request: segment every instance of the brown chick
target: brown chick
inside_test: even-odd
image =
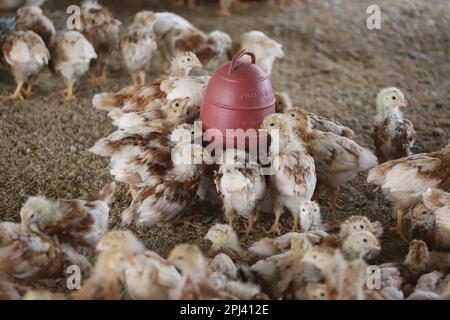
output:
[[[298,227],[298,223],[302,203],[307,200],[311,200],[316,184],[316,176],[314,160],[308,151],[306,142],[303,136],[299,136],[295,135],[288,116],[284,114],[273,114],[266,117],[262,123],[261,128],[267,130],[271,135],[270,154],[270,158],[274,173],[270,176],[270,180],[272,187],[272,192],[275,220],[272,228],[269,232],[276,233],[280,233],[279,221],[285,207],[289,209],[294,217],[293,222],[292,231],[297,231]]]
[[[123,273],[125,269],[126,264],[132,257],[130,253],[119,249],[120,250],[113,250],[101,252],[97,259],[92,275],[86,281],[78,291],[71,295],[72,300],[118,300],[121,298],[120,289],[120,281],[123,277]]]
[[[51,278],[63,275],[64,261],[64,254],[56,242],[48,236],[38,231],[33,230],[24,225],[7,222],[2,222],[0,226],[0,274],[14,281],[27,283],[38,279]]]
[[[406,157],[411,155],[411,149],[415,143],[416,133],[412,123],[403,117],[400,108],[405,108],[407,104],[403,94],[398,88],[387,88],[380,91],[377,96],[376,101],[377,112],[374,129],[372,134],[376,151],[376,155],[381,163],[390,160]]]
[[[49,50],[51,48],[56,31],[53,23],[48,17],[44,15],[42,9],[37,6],[28,5],[22,7],[18,9],[17,13],[16,22],[16,30],[20,30],[24,31],[29,30],[34,32],[40,36]]]
[[[183,213],[188,206],[191,205],[196,196],[200,180],[201,170],[200,164],[203,159],[208,156],[206,151],[199,145],[191,144],[182,144],[174,147],[173,158],[173,168],[160,174],[156,173],[152,173],[152,178],[136,193],[130,207],[122,213],[122,221],[127,224],[134,222],[141,226],[152,226],[161,223],[170,221]]]
[[[180,299],[184,300],[188,299],[190,300],[194,299],[198,300],[219,298],[220,296],[210,285],[207,278],[207,264],[205,259],[199,248],[197,246],[189,244],[178,244],[173,249],[166,260],[180,269],[182,273],[184,286],[181,297]]]
[[[418,154],[403,158],[386,162],[370,170],[368,176],[367,181],[381,188],[384,195],[390,200],[394,202],[397,213],[397,221],[396,232],[405,240],[403,229],[403,216],[407,209],[418,202],[424,192],[431,188],[441,188],[445,190],[450,187],[450,144],[441,150],[435,152]]]
[[[98,57],[94,60],[92,65],[91,82],[95,84],[100,84],[107,81],[107,66],[108,60],[112,53],[117,47],[119,42],[121,22],[119,20],[115,19],[110,10],[102,6],[95,0],[87,0],[82,3],[80,20],[82,28],[80,30],[94,47]],[[100,68],[101,72],[100,78],[97,78],[97,68]]]
[[[313,157],[316,165],[318,184],[318,188],[314,197],[318,198],[323,188],[326,187],[332,192],[331,209],[337,208],[337,199],[339,187],[344,184],[353,179],[359,172],[367,170],[373,167],[377,164],[377,160],[371,151],[358,145],[357,143],[350,139],[330,132],[323,132],[312,128],[308,114],[304,110],[297,108],[289,110],[286,113],[293,123],[299,134],[304,136],[304,139],[307,143],[309,151]]]
[[[45,233],[51,236],[57,237],[60,242],[70,244],[76,248],[79,246],[85,246],[94,250],[106,231],[108,226],[109,207],[115,188],[115,183],[109,183],[97,194],[86,200],[59,200],[53,202],[43,197],[30,197],[21,209],[20,213],[22,224]]]
[[[29,85],[25,91],[25,96],[30,96],[33,84],[42,68],[48,64],[50,57],[49,51],[41,37],[32,31],[22,31],[6,32],[6,36],[2,36],[2,30],[0,30],[0,61],[14,77],[17,83],[16,89],[14,93],[8,96],[0,97],[0,99],[7,100],[25,100],[22,91],[25,84]]]
[[[0,276],[0,301],[5,300],[20,300],[21,298],[20,290],[19,290],[18,286],[2,276]]]

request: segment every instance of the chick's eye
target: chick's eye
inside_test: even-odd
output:
[[[176,104],[175,102],[175,107],[179,107],[180,105],[178,101]]]
[[[276,125],[273,123],[270,124],[271,128],[272,127]]]
[[[396,100],[396,96],[392,96],[392,100]]]
[[[365,237],[363,240],[364,243],[367,243],[368,241]]]
[[[312,257],[313,259],[317,259],[317,255],[313,255]]]
[[[191,58],[187,58],[187,61],[190,62],[191,60]]]
[[[304,208],[301,210],[304,212],[307,210]]]
[[[422,215],[426,215],[427,213],[428,212],[424,211],[423,210]]]
[[[296,117],[294,116],[296,115],[291,113],[291,117]]]
[[[323,297],[326,295],[322,292],[321,294],[320,292],[320,296]]]

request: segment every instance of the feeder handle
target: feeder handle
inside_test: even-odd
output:
[[[249,55],[251,58],[252,64],[254,64],[256,63],[256,59],[255,55],[253,51],[249,49],[243,49],[237,53],[233,58],[230,65],[229,70],[229,72],[230,76],[236,69],[238,65],[239,60],[245,55]]]

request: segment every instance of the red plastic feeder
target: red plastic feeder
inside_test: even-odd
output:
[[[223,142],[234,143],[235,148],[238,146],[235,134],[231,133],[226,129],[241,129],[245,131],[252,129],[258,130],[262,122],[266,116],[275,112],[275,99],[272,87],[269,78],[262,69],[255,64],[256,60],[255,54],[250,49],[243,49],[233,57],[232,61],[223,65],[212,75],[204,95],[200,112],[200,119],[203,125],[203,130],[212,129],[218,129],[223,136]],[[260,132],[246,138],[245,146],[248,148],[249,142],[255,139],[261,138],[264,133]],[[251,57],[251,63],[240,61],[245,54]],[[210,141],[215,140],[214,136],[208,135],[205,137]]]

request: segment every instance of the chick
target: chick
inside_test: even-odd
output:
[[[446,280],[445,273],[438,271],[434,271],[423,275],[419,278],[412,294],[408,296],[407,300],[438,300],[444,291],[446,285],[449,281],[449,275]]]
[[[341,246],[342,251],[349,259],[364,258],[371,258],[380,252],[381,248],[380,244],[378,240],[371,232],[367,231],[358,231],[350,234],[343,242]]]
[[[296,282],[300,282],[302,287],[305,283],[305,276],[304,272],[308,270],[301,267],[300,263],[303,258],[304,253],[308,251],[313,246],[305,237],[299,236],[290,239],[291,249],[285,252],[262,259],[258,261],[249,268],[260,278],[270,291],[273,296],[277,298],[283,297],[291,286]]]
[[[121,23],[119,20],[115,19],[110,10],[102,6],[95,0],[87,0],[82,3],[80,16],[81,22],[81,29],[79,30],[88,40],[93,45],[98,58],[92,62],[91,82],[95,84],[100,84],[107,81],[107,64],[109,58],[118,45],[120,34]],[[98,66],[101,70],[101,74],[100,78],[97,78],[97,70]]]
[[[258,299],[264,295],[261,292],[261,288],[257,285],[249,282],[245,283],[240,281],[229,280],[226,276],[218,272],[214,272],[208,276],[208,282],[212,288],[218,292],[222,296],[227,299],[245,300]]]
[[[4,222],[0,224],[0,274],[14,281],[23,282],[27,283],[39,279],[56,277],[63,275],[64,261],[64,255],[57,243],[50,237],[40,232],[31,229],[24,225],[14,223]]]
[[[156,224],[170,221],[182,213],[192,202],[195,199],[200,179],[201,170],[198,164],[204,156],[208,156],[205,151],[200,145],[183,144],[175,148],[173,154],[173,168],[165,172],[161,175],[153,174],[152,181],[137,192],[129,208],[122,213],[122,221],[127,224],[134,222],[141,226],[152,226]]]
[[[327,287],[325,284],[319,283],[308,283],[306,290],[307,298],[309,300],[328,300],[329,298],[328,294]]]
[[[270,38],[266,34],[261,31],[252,30],[254,31],[245,32],[242,36],[241,44],[241,48],[247,48],[251,50],[255,53],[256,59],[256,63],[267,75],[271,75],[274,63],[277,59],[281,59],[284,55],[281,44]]]
[[[109,183],[99,193],[86,200],[58,200],[54,202],[42,197],[30,197],[21,209],[20,214],[22,224],[36,229],[49,235],[57,237],[60,242],[72,244],[74,247],[85,246],[94,249],[107,229],[108,223],[109,209],[108,205],[112,198],[115,187],[115,183]]]
[[[219,293],[214,290],[210,285],[207,278],[207,264],[205,259],[199,248],[197,246],[189,244],[177,244],[170,253],[167,259],[168,262],[174,265],[181,270],[183,278],[184,287],[182,293],[181,299],[200,299],[198,300],[207,299],[212,299],[220,297]]]
[[[223,31],[215,30],[207,34],[202,31],[180,16],[170,12],[156,12],[157,21],[154,28],[155,34],[158,40],[158,48],[161,49],[167,60],[174,56],[179,51],[192,51],[206,68],[214,70],[227,58],[227,54],[231,50],[232,44],[231,37]]]
[[[87,40],[83,34],[74,30],[58,33],[51,49],[51,54],[50,69],[55,73],[63,78],[67,85],[67,90],[62,92],[66,101],[75,100],[76,98],[73,92],[75,82],[81,78],[89,69],[91,61],[97,58],[97,55],[91,43]]]
[[[320,207],[317,203],[313,201],[308,200],[301,203],[300,214],[300,221],[301,231],[304,232],[312,231],[318,229],[322,229],[323,227],[321,215],[320,211]]]
[[[314,159],[317,169],[318,189],[316,193],[317,198],[324,186],[330,189],[332,194],[331,207],[333,209],[337,208],[337,199],[339,187],[354,178],[359,172],[367,170],[373,167],[377,164],[377,160],[371,151],[360,146],[351,139],[328,132],[324,132],[317,130],[311,128],[311,123],[308,115],[303,109],[295,108],[287,112],[289,118],[293,123],[297,130],[298,134],[304,135],[310,152]]]
[[[123,273],[125,269],[127,261],[131,259],[130,253],[122,250],[112,250],[110,251],[101,252],[97,259],[92,275],[86,281],[79,290],[74,293],[71,297],[74,300],[117,300],[121,298],[119,281],[123,278]]]
[[[361,231],[367,231],[373,234],[376,238],[380,239],[383,233],[383,227],[381,223],[377,221],[373,222],[368,219],[367,217],[363,216],[358,216],[354,215],[345,220],[344,222],[339,225],[339,238],[342,240],[348,237],[350,234]]]
[[[263,238],[256,242],[251,245],[248,250],[253,254],[259,257],[263,258],[286,252],[290,249],[292,239],[298,237],[305,237],[313,244],[319,244],[323,238],[328,236],[325,232],[317,234],[313,232],[304,233],[292,232],[287,233],[275,238]]]
[[[422,195],[424,203],[419,203],[413,208],[411,223],[411,229],[412,237],[416,239],[420,239],[426,242],[429,248],[433,250],[442,250],[446,251],[450,250],[450,194],[446,193],[439,189],[430,189]],[[446,196],[449,199],[445,199]]]
[[[384,195],[390,200],[394,202],[397,213],[397,220],[396,231],[404,240],[405,238],[403,231],[403,216],[406,210],[420,199],[421,195],[430,188],[436,188],[445,187],[448,183],[450,176],[450,144],[441,150],[435,152],[418,154],[403,158],[386,162],[370,170],[368,176],[367,181],[381,188]]]
[[[129,230],[114,230],[105,234],[101,239],[96,247],[96,251],[100,252],[113,251],[119,251],[119,250],[127,252],[132,255],[136,255],[144,252],[145,248],[144,244]]]
[[[262,129],[268,130],[271,134],[270,157],[274,173],[270,178],[273,190],[273,203],[275,215],[275,222],[270,232],[280,233],[279,220],[285,206],[293,213],[294,220],[292,230],[297,231],[301,206],[304,201],[311,200],[316,184],[316,177],[314,160],[308,152],[306,142],[300,137],[293,133],[293,129],[287,116],[283,114],[273,114],[265,118],[261,126]]]
[[[0,25],[0,61],[14,77],[17,83],[16,89],[14,93],[8,96],[0,97],[0,99],[13,100],[24,100],[22,93],[22,89],[26,83],[28,86],[25,92],[25,97],[31,94],[33,84],[42,68],[47,65],[50,58],[50,54],[41,37],[32,31],[22,31],[4,32],[7,34],[2,37],[2,30]]]
[[[26,31],[27,30],[33,31],[41,37],[48,49],[51,48],[56,31],[53,22],[47,17],[43,13],[42,9],[37,6],[28,5],[18,9],[17,13],[16,22],[16,30]]]
[[[261,173],[261,165],[249,162],[248,155],[245,150],[233,149],[226,149],[224,156],[224,161],[215,173],[215,182],[218,194],[222,195],[225,214],[231,227],[234,226],[234,221],[236,214],[248,220],[248,223],[245,232],[247,236],[253,229],[253,223],[259,212],[260,205],[266,193],[266,185],[265,178]]]
[[[133,86],[123,89],[116,93],[108,92],[95,95],[93,99],[93,105],[95,109],[110,111],[121,109],[125,111],[144,111],[147,107],[164,99],[171,100],[188,97],[191,99],[192,105],[200,107],[203,98],[203,94],[211,77],[205,76],[194,77],[188,76],[189,77],[173,78],[164,79],[144,86]]]
[[[193,52],[188,51],[186,52],[178,52],[172,60],[170,68],[170,77],[179,78],[188,76],[192,68],[199,67],[199,68],[203,66],[197,57]]]
[[[372,136],[373,136],[376,154],[381,163],[390,160],[406,157],[411,155],[411,149],[415,143],[416,133],[412,123],[408,120],[404,118],[400,109],[408,106],[403,94],[398,88],[387,88],[380,91],[377,96],[376,101],[377,114],[375,120],[375,124]]]
[[[327,132],[331,132],[335,134],[349,138],[354,137],[354,131],[351,129],[336,121],[310,112],[308,114],[311,122],[312,128],[322,131]],[[281,92],[275,91],[274,93],[276,102],[275,103],[276,112],[281,113],[288,113],[291,109],[300,107],[294,106],[287,92]]]
[[[223,252],[232,257],[236,257],[241,259],[244,257],[244,253],[240,245],[238,237],[236,233],[231,226],[224,224],[216,224],[210,228],[204,238],[212,242],[210,250],[212,256],[213,256],[220,252]]]
[[[139,74],[140,80],[140,84],[144,85],[146,81],[146,73],[149,69],[153,58],[157,49],[157,45],[154,33],[153,32],[153,27],[156,22],[156,17],[152,11],[143,11],[137,13],[135,16],[134,21],[125,31],[121,37],[119,42],[119,46],[122,56],[124,62],[131,75],[134,85],[138,85],[137,77]]]
[[[178,299],[181,295],[183,284],[181,275],[174,266],[168,263],[156,253],[152,251],[145,251],[131,258],[126,265],[124,276],[124,282],[126,290],[132,299],[139,300],[161,300]]]

